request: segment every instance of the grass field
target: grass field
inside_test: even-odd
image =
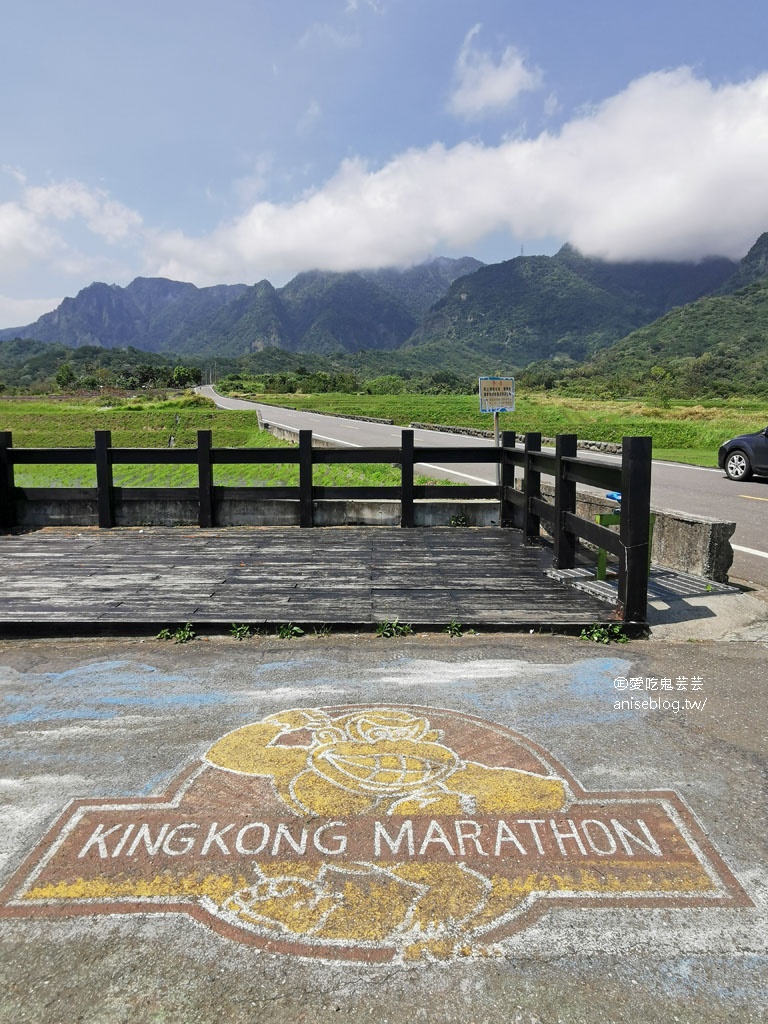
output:
[[[22,448],[93,447],[95,430],[110,429],[113,447],[144,448],[167,448],[172,437],[175,448],[196,448],[198,430],[211,429],[214,447],[247,447],[295,450],[294,446],[260,430],[255,413],[219,410],[206,400],[186,399],[163,402],[127,402],[116,405],[104,405],[97,401],[71,399],[53,402],[37,401],[0,400],[0,430],[13,432],[13,446]],[[214,484],[228,486],[298,486],[298,469],[296,465],[271,464],[262,466],[218,465],[214,467]],[[400,482],[400,469],[387,465],[316,466],[313,475],[315,485],[322,486],[397,486]],[[190,487],[198,485],[196,466],[118,466],[114,468],[114,485],[128,487]],[[31,465],[15,467],[16,486],[33,487],[91,487],[96,485],[95,467],[72,465]],[[418,483],[431,484],[434,480],[419,478]]]
[[[15,447],[92,447],[95,429],[111,429],[114,447],[168,448],[172,438],[175,448],[196,447],[198,429],[211,429],[215,447],[292,448],[259,429],[255,412],[219,410],[204,398],[185,398],[167,401],[118,399],[0,400],[0,430],[12,430]],[[675,403],[663,408],[638,401],[592,401],[541,394],[522,394],[517,397],[515,412],[500,415],[501,429],[539,431],[546,436],[569,432],[593,440],[620,441],[623,435],[651,435],[655,458],[715,467],[718,447],[726,438],[765,427],[768,413],[763,402]],[[337,394],[301,395],[247,395],[264,403],[316,411],[389,418],[403,426],[416,422],[490,429],[493,417],[479,412],[477,396],[380,396]],[[280,464],[254,467],[215,466],[214,483],[221,485],[240,486],[297,485],[298,467]],[[196,486],[195,466],[115,466],[114,481],[119,486]],[[329,486],[398,485],[399,469],[389,466],[316,466],[315,484]],[[81,466],[17,466],[16,481],[19,486],[95,486],[95,469]],[[418,483],[435,483],[425,478]]]
[[[718,448],[724,440],[736,435],[761,429],[768,424],[768,411],[765,402],[741,400],[730,403],[677,402],[661,407],[637,400],[613,401],[594,401],[535,393],[517,395],[515,412],[500,414],[500,429],[520,432],[539,431],[546,436],[572,432],[584,439],[619,442],[623,436],[649,436],[653,437],[654,457],[706,466],[716,466]],[[431,396],[409,395],[381,396],[337,394],[301,395],[247,395],[252,400],[306,410],[388,418],[403,426],[416,422],[492,430],[492,415],[479,413],[477,396]]]

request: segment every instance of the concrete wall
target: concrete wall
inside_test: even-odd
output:
[[[299,502],[295,500],[269,500],[219,499],[214,502],[214,520],[217,526],[299,526]],[[321,500],[313,502],[315,526],[400,526],[400,503],[395,501]],[[189,500],[155,501],[142,499],[117,501],[114,508],[115,525],[120,527],[159,526],[196,526],[198,522],[198,502]],[[466,526],[498,526],[498,505],[496,501],[436,501],[424,500],[413,503],[416,526],[452,526],[451,519],[460,518]],[[47,526],[98,526],[96,502],[78,502],[27,501],[18,504],[19,528],[32,529]]]

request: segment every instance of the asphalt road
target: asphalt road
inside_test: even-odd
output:
[[[720,470],[659,461],[653,461],[652,502],[655,507],[736,522],[736,530],[733,536],[734,562],[730,573],[731,579],[752,582],[768,587],[768,479],[737,483],[728,480]],[[344,445],[361,446],[397,446],[400,442],[401,428],[264,405],[218,395],[211,386],[198,389],[223,408],[260,410],[266,421],[298,429],[310,429],[320,437]],[[494,483],[493,468],[481,465],[453,465],[449,467],[419,465],[420,473],[471,483]],[[449,446],[458,443],[469,446],[486,446],[491,442],[482,439],[439,432],[416,430],[416,445]],[[612,457],[590,453],[590,457],[615,462]]]
[[[572,638],[490,635],[451,640],[439,634],[395,640],[345,635],[295,640],[213,638],[180,646],[154,640],[0,641],[0,795],[0,1021],[4,1024],[189,1024],[324,1024],[340,1020],[440,1024],[756,1024],[768,1015],[768,912],[765,767],[765,643],[644,641],[606,648]],[[632,707],[631,697],[669,699],[667,709]],[[670,702],[692,699],[700,705],[676,711]]]

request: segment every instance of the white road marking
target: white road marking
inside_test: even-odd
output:
[[[768,552],[758,550],[734,544],[731,545],[733,550],[765,558],[768,558]]]
[[[492,485],[492,481],[486,478],[482,478],[457,471],[451,470],[446,466],[422,463],[416,463],[416,465],[450,474],[487,485]]]

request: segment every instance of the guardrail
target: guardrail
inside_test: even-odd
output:
[[[401,527],[414,528],[414,502],[425,499],[499,500],[501,525],[521,529],[527,544],[540,541],[543,524],[552,538],[555,568],[574,568],[578,539],[618,556],[618,617],[625,621],[644,622],[647,608],[651,462],[651,438],[624,437],[619,467],[578,455],[576,435],[558,435],[554,452],[541,451],[541,434],[526,433],[524,447],[517,447],[515,432],[503,432],[500,448],[414,446],[414,430],[402,430],[401,447],[323,449],[312,445],[312,431],[301,430],[296,449],[214,448],[211,431],[199,431],[197,448],[139,449],[112,447],[110,431],[96,431],[94,447],[49,449],[13,448],[11,432],[0,432],[0,528],[8,530],[23,525],[24,516],[19,514],[25,503],[90,501],[96,504],[98,527],[109,528],[116,524],[115,509],[124,501],[195,501],[199,527],[214,527],[216,503],[229,498],[257,502],[272,499],[297,502],[299,526],[312,527],[316,503],[336,499],[399,501]],[[400,486],[332,487],[314,485],[314,465],[341,464],[400,464]],[[190,488],[123,488],[113,484],[114,465],[197,465],[198,486]],[[15,486],[14,467],[33,464],[95,465],[96,488],[26,488]],[[214,466],[224,465],[295,464],[299,470],[298,486],[226,487],[214,485]],[[499,465],[500,484],[474,485],[439,484],[424,486],[414,484],[414,466],[420,463]],[[576,489],[578,484],[622,492],[619,532],[576,515]],[[541,476],[554,477],[554,501],[542,498]],[[515,470],[521,469],[522,485],[515,487]]]

